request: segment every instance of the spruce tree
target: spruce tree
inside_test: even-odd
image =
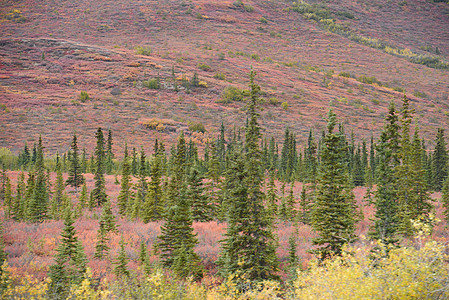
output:
[[[73,225],[72,213],[69,208],[66,207],[64,221],[64,228],[61,234],[61,238],[60,243],[57,249],[57,253],[55,257],[55,263],[49,268],[49,277],[51,280],[49,287],[48,294],[51,299],[66,299],[69,291],[71,284],[78,284],[82,282],[86,271],[87,260],[81,243],[76,236],[76,231]]]
[[[374,196],[374,205],[376,210],[374,216],[374,223],[369,233],[372,238],[379,240],[384,244],[395,244],[398,240],[398,228],[400,220],[398,213],[399,207],[397,196],[397,178],[395,174],[396,169],[399,165],[399,148],[400,138],[398,121],[398,117],[395,110],[393,101],[389,107],[389,111],[386,117],[386,123],[382,132],[376,149],[377,155],[376,167],[377,181],[377,189]]]
[[[203,178],[199,172],[197,168],[192,168],[188,177],[188,181],[187,197],[190,203],[192,217],[194,221],[204,222],[208,222],[212,220],[213,212],[213,208],[212,204],[210,204],[208,195],[206,193],[205,188],[203,184]]]
[[[24,216],[26,210],[25,197],[26,190],[25,179],[25,175],[22,171],[18,177],[15,200],[14,201],[14,205],[12,209],[12,217],[17,221],[21,220],[25,217]]]
[[[49,198],[47,187],[47,178],[45,172],[42,139],[43,138],[39,137],[39,141],[36,150],[35,175],[34,189],[33,194],[30,200],[29,207],[29,220],[33,222],[41,222],[47,218],[47,212],[48,208]]]
[[[142,210],[147,195],[148,189],[147,175],[146,156],[143,147],[142,147],[140,155],[139,168],[138,174],[139,178],[136,187],[136,197],[135,197],[131,213],[131,218],[136,218],[139,216],[144,216],[144,212]]]
[[[341,132],[334,133],[336,122],[336,115],[330,110],[328,114],[328,123],[327,127],[328,131],[324,138],[320,155],[321,162],[319,172],[316,191],[316,197],[311,217],[312,228],[317,232],[318,237],[313,239],[313,244],[319,246],[314,252],[322,258],[326,258],[332,255],[340,255],[344,244],[350,243],[355,240],[355,226],[356,220],[355,215],[356,205],[346,166],[345,157],[347,150],[347,146],[344,141],[343,136]]]
[[[131,168],[129,159],[125,157],[123,162],[121,182],[121,187],[118,198],[117,203],[119,210],[119,214],[123,216],[127,215],[127,209],[129,205],[129,204],[132,200],[131,183],[130,179]]]
[[[125,246],[126,244],[124,240],[123,234],[122,233],[121,238],[119,243],[120,247],[119,253],[115,263],[114,272],[115,274],[118,278],[123,277],[129,277],[130,273],[127,266],[128,262],[128,258],[125,251]]]
[[[65,184],[75,187],[76,192],[77,188],[81,186],[85,180],[83,175],[82,174],[81,166],[80,164],[78,151],[77,138],[76,134],[74,134],[73,137],[71,145],[71,153],[69,170],[68,174],[68,178]]]
[[[448,156],[446,148],[446,144],[444,136],[444,129],[439,128],[437,133],[435,149],[433,153],[432,160],[432,172],[433,190],[440,191],[442,187],[444,181],[448,175]]]
[[[78,199],[79,203],[78,201],[77,215],[80,216],[82,215],[83,211],[83,209],[87,207],[88,205],[88,194],[86,182],[84,182]]]
[[[161,258],[164,265],[170,268],[177,267],[177,272],[181,271],[179,263],[180,259],[184,265],[183,270],[188,269],[192,272],[197,271],[197,266],[199,262],[199,258],[197,254],[193,252],[194,247],[198,244],[197,234],[194,234],[192,224],[193,222],[188,200],[186,196],[186,183],[179,187],[179,193],[173,204],[167,208],[167,211],[164,218],[165,222],[161,229],[161,233],[158,237],[157,249],[161,252]]]
[[[449,222],[449,175],[444,182],[443,185],[441,199],[442,205],[444,209],[443,214],[444,218],[446,222]]]
[[[275,219],[277,214],[278,206],[277,201],[278,203],[278,198],[276,194],[275,177],[275,172],[274,168],[271,168],[269,172],[269,180],[267,192],[267,214],[271,219],[272,217],[273,223]]]
[[[56,170],[57,176],[56,174],[55,190],[53,195],[50,209],[51,215],[52,218],[56,219],[60,218],[61,213],[65,212],[63,211],[59,211],[62,206],[65,187],[61,168],[61,163],[59,160],[56,164]]]
[[[310,195],[308,195],[306,190],[306,186],[307,185],[303,184],[301,193],[300,202],[300,214],[299,221],[305,224],[310,224],[311,212],[313,205],[310,200]]]
[[[95,258],[102,259],[108,254],[109,248],[108,244],[109,238],[109,232],[117,232],[117,227],[115,217],[112,213],[110,201],[106,201],[103,206],[101,216],[99,222],[99,228],[97,232],[97,239],[96,250],[94,256]]]
[[[359,146],[357,150],[355,153],[353,158],[352,175],[352,181],[355,187],[356,186],[362,186],[364,185],[365,171],[362,160],[362,155],[360,147]]]
[[[113,142],[112,137],[112,132],[110,128],[108,130],[108,135],[106,145],[105,157],[106,159],[105,164],[106,162],[106,173],[108,174],[112,174],[113,164],[114,155],[112,149]]]
[[[30,221],[31,219],[31,209],[32,199],[34,194],[35,184],[35,174],[33,169],[32,171],[28,173],[28,175],[25,194],[22,206],[21,207],[21,213],[24,220]]]
[[[291,183],[289,194],[286,200],[287,219],[288,221],[292,221],[296,220],[297,215],[296,206],[296,201],[294,197],[293,189],[294,185],[295,184]]]
[[[164,212],[163,192],[162,187],[162,154],[159,149],[157,141],[156,139],[155,148],[155,152],[153,156],[152,162],[151,175],[151,180],[148,185],[148,192],[146,197],[145,202],[144,222],[148,222],[151,220],[161,220]]]
[[[251,69],[250,78],[250,97],[248,105],[248,112],[249,118],[246,133],[246,152],[242,153],[242,148],[236,150],[231,158],[230,165],[226,173],[230,197],[228,215],[228,225],[226,234],[221,246],[222,250],[219,262],[222,274],[227,276],[238,271],[247,279],[256,281],[277,278],[276,273],[279,268],[275,251],[276,241],[272,231],[272,219],[268,217],[263,202],[265,196],[261,189],[264,178],[260,156],[259,142],[260,136],[260,128],[257,121],[257,106],[260,87],[254,82],[255,72]]]
[[[298,272],[299,263],[299,259],[297,255],[296,254],[296,244],[295,239],[293,235],[292,234],[289,238],[289,249],[287,267],[288,283],[292,283],[296,280]]]
[[[306,150],[304,155],[305,173],[306,182],[314,182],[316,178],[317,172],[317,156],[316,158],[317,152],[316,154],[317,149],[314,138],[312,130],[310,130],[309,133],[308,142]]]
[[[107,201],[107,197],[105,189],[105,181],[104,172],[105,162],[104,139],[102,129],[99,127],[96,133],[95,164],[95,174],[94,172],[95,187],[92,191],[92,197],[96,205],[100,206]]]
[[[416,171],[412,169],[412,151],[410,137],[410,126],[412,119],[413,110],[410,109],[408,98],[404,95],[400,121],[401,123],[401,138],[399,154],[401,162],[401,164],[397,166],[395,171],[397,179],[398,217],[399,218],[398,231],[399,232],[407,236],[412,234],[412,226],[410,221],[411,217],[411,211],[412,207],[413,199],[417,197],[414,191],[413,173]]]
[[[412,167],[411,168],[412,172],[411,181],[414,182],[414,186],[412,192],[414,196],[410,204],[410,215],[412,219],[416,219],[423,215],[427,217],[432,210],[433,206],[431,202],[433,201],[429,194],[429,187],[426,180],[426,172],[425,167],[422,160],[422,153],[424,150],[422,147],[421,141],[419,137],[419,131],[417,126],[416,126],[412,142],[411,155],[412,162],[411,163]]]

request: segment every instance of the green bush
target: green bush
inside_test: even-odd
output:
[[[211,71],[211,67],[208,65],[203,63],[199,63],[201,64],[198,64],[198,68],[204,71]]]
[[[250,5],[244,5],[244,8],[246,12],[253,12],[254,11],[254,7],[253,7]]]
[[[277,105],[279,104],[279,100],[277,98],[273,97],[272,97],[270,98],[269,99],[269,103],[272,105]]]
[[[196,123],[193,123],[189,125],[189,130],[193,132],[199,132],[203,133],[207,131],[204,125],[200,122]]]
[[[258,20],[262,23],[267,24],[268,22],[266,18],[262,17]]]
[[[288,102],[283,102],[281,105],[281,106],[284,110],[288,110],[289,104],[288,106]]]
[[[159,79],[155,78],[157,79],[150,79],[147,81],[143,81],[143,86],[144,86],[150,89],[160,89],[160,83]]]
[[[226,78],[225,74],[220,72],[221,73],[216,73],[213,77],[220,80],[225,80]]]
[[[394,87],[393,90],[396,91],[400,92],[405,93],[405,89],[401,87]]]
[[[340,71],[339,76],[349,78],[353,78],[356,77],[348,72],[341,72]]]
[[[380,81],[375,78],[377,77],[371,76],[367,76],[363,75],[359,77],[356,79],[360,82],[370,84],[374,84],[382,85]]]
[[[135,51],[136,49],[136,54],[140,55],[144,55],[148,56],[151,55],[152,50],[151,49],[149,46],[144,47],[140,46],[136,46]]]
[[[219,103],[225,103],[225,104],[237,101],[237,102],[242,101],[243,101],[244,97],[244,95],[243,91],[235,87],[231,86],[227,86],[223,91],[220,96],[220,99],[216,101]]]
[[[81,91],[79,96],[79,100],[84,103],[88,100],[90,99],[90,98],[87,92],[85,91]]]

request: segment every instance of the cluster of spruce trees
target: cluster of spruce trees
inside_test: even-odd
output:
[[[74,218],[81,215],[85,208],[102,207],[95,257],[101,259],[107,256],[109,233],[118,231],[105,186],[105,174],[121,174],[121,189],[117,200],[118,212],[122,217],[145,222],[164,220],[156,245],[164,265],[183,277],[191,275],[199,279],[203,272],[198,255],[193,250],[198,241],[192,227],[193,221],[204,222],[215,220],[227,222],[227,231],[221,243],[222,252],[217,262],[221,276],[236,274],[248,280],[276,279],[279,266],[275,251],[277,244],[273,231],[277,220],[310,224],[319,236],[314,241],[314,252],[323,257],[340,254],[343,245],[355,240],[355,226],[360,217],[354,198],[353,186],[368,185],[367,205],[374,205],[376,210],[370,236],[387,244],[394,244],[403,236],[410,236],[413,232],[411,220],[428,218],[432,210],[430,190],[443,190],[443,204],[449,208],[448,156],[442,128],[438,130],[434,152],[427,151],[416,126],[411,137],[412,110],[405,95],[399,114],[391,103],[378,143],[371,138],[369,150],[365,141],[356,145],[353,135],[348,139],[341,124],[337,122],[335,113],[329,111],[327,128],[318,139],[311,130],[303,151],[298,152],[294,133],[287,128],[281,151],[273,138],[269,140],[261,136],[257,108],[259,87],[254,81],[255,72],[251,71],[250,78],[247,122],[243,130],[235,128],[227,139],[223,123],[218,138],[205,146],[203,159],[198,153],[197,146],[191,141],[187,142],[182,131],[168,156],[164,144],[156,140],[152,154],[148,157],[143,148],[138,152],[134,147],[130,155],[125,144],[123,161],[116,160],[112,150],[112,133],[109,129],[106,144],[101,127],[97,131],[95,152],[88,158],[85,150],[80,157],[76,134],[73,138],[70,151],[61,158],[58,154],[53,161],[56,180],[52,185],[44,159],[42,139],[34,146],[31,155],[27,145],[19,156],[18,167],[28,171],[26,182],[24,171],[19,176],[16,195],[13,196],[10,182],[4,170],[0,184],[0,196],[7,216],[20,221],[40,222],[46,219],[65,219],[65,226],[55,263],[50,270],[54,294],[67,291],[68,283],[80,280],[85,269],[86,259],[81,244],[76,238],[73,226]],[[123,241],[117,267],[117,274],[128,275]],[[65,192],[66,184],[80,190],[77,207],[73,209],[71,199]],[[148,252],[143,241],[140,252],[140,260],[147,271],[149,267]],[[94,173],[95,187],[89,192],[83,174],[87,172]],[[305,182],[299,199],[292,193],[295,181]],[[290,264],[295,265],[295,244],[291,238]],[[275,180],[281,180],[280,192],[276,189]],[[62,174],[68,172],[68,179],[64,182]],[[377,185],[374,193],[370,191],[373,184]]]

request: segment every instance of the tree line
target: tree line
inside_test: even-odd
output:
[[[361,217],[356,205],[353,186],[367,186],[366,205],[374,205],[375,213],[369,237],[386,245],[397,245],[401,238],[413,236],[412,220],[430,221],[433,208],[430,192],[442,190],[446,217],[449,221],[449,200],[448,157],[443,129],[438,129],[434,151],[427,151],[425,141],[419,135],[418,125],[412,131],[413,111],[405,95],[399,112],[391,102],[379,139],[356,143],[352,133],[349,138],[334,112],[329,110],[326,129],[318,135],[311,130],[303,151],[298,151],[295,134],[286,127],[282,147],[272,138],[263,137],[258,122],[258,107],[260,87],[255,83],[255,72],[251,70],[246,125],[242,128],[234,128],[228,137],[223,123],[218,138],[206,143],[203,158],[199,154],[197,145],[181,132],[168,154],[163,143],[156,140],[151,154],[124,146],[123,159],[118,160],[112,150],[113,140],[112,131],[108,130],[106,140],[101,127],[95,132],[96,148],[90,157],[78,148],[77,135],[73,135],[70,151],[51,160],[45,158],[43,142],[41,136],[30,152],[27,144],[9,168],[23,170],[19,175],[15,196],[5,169],[0,178],[0,199],[4,206],[6,218],[29,222],[41,222],[48,219],[64,219],[64,227],[54,264],[49,271],[51,295],[66,295],[71,282],[81,282],[86,270],[87,259],[73,227],[74,219],[82,215],[84,210],[101,207],[95,257],[101,259],[107,258],[109,234],[118,233],[116,218],[111,209],[111,200],[116,201],[120,217],[147,222],[164,220],[155,247],[159,254],[163,265],[182,277],[192,276],[198,280],[205,273],[199,257],[194,250],[198,240],[192,229],[193,222],[207,222],[214,220],[227,223],[227,230],[221,242],[221,253],[217,262],[219,274],[225,277],[235,274],[255,282],[267,279],[278,279],[279,262],[276,256],[277,241],[273,231],[278,221],[309,223],[317,234],[312,251],[322,259],[341,254],[343,246],[356,240],[355,227]],[[116,183],[121,186],[117,199],[110,199],[106,192],[105,174],[116,174]],[[128,276],[123,240],[115,270],[118,276]],[[148,250],[142,242],[139,259],[145,269],[149,269]],[[291,239],[289,263],[293,269],[296,263],[294,239]],[[74,205],[65,190],[66,186],[74,187],[78,202]],[[94,189],[88,190],[84,174],[94,173]],[[304,182],[299,200],[292,191],[296,181]],[[50,171],[56,172],[56,180],[51,182]],[[64,181],[63,172],[68,172],[68,179]],[[276,188],[276,180],[280,181],[280,189]]]

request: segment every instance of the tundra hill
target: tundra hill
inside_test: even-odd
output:
[[[30,144],[42,133],[48,153],[68,150],[72,133],[76,129],[80,145],[93,150],[95,129],[100,126],[114,130],[116,152],[121,150],[126,139],[130,147],[145,146],[148,150],[156,137],[172,144],[180,129],[201,144],[218,130],[222,121],[229,130],[246,122],[244,102],[219,103],[224,89],[229,86],[246,89],[251,65],[257,72],[256,82],[261,85],[263,102],[260,122],[267,137],[274,136],[280,143],[286,125],[296,133],[301,146],[311,127],[318,135],[324,125],[324,117],[329,107],[334,109],[348,132],[353,130],[357,140],[379,133],[388,104],[393,99],[399,106],[405,90],[415,109],[421,133],[432,141],[437,128],[449,125],[449,74],[447,60],[449,53],[449,4],[421,0],[393,1],[328,1],[298,4],[288,1],[127,1],[123,0],[109,1],[9,1],[0,3],[0,89],[0,146],[18,151],[27,140]],[[201,85],[187,90],[182,84],[192,80],[197,71]],[[203,123],[208,133],[190,132],[189,124]],[[89,99],[80,99],[80,92],[87,92]],[[447,69],[430,67],[436,62]],[[147,88],[155,84],[161,84],[159,89]]]

